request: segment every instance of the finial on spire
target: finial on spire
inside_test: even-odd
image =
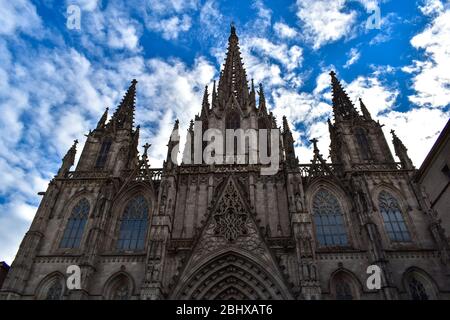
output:
[[[235,25],[233,20],[230,25],[230,34],[232,35],[236,35],[236,30]]]

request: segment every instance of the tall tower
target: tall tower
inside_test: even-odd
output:
[[[332,162],[343,164],[347,171],[356,165],[365,164],[390,164],[394,163],[394,159],[388,145],[380,124],[373,120],[361,98],[360,103],[361,115],[357,110],[353,104],[337,78],[335,72],[330,72],[333,98],[332,100],[334,117],[334,124],[329,121],[329,129],[331,141],[330,149]]]
[[[139,126],[134,127],[134,120],[136,89],[137,81],[133,80],[122,100],[110,120],[107,123],[108,112],[108,108],[99,121],[96,128],[88,134],[86,143],[82,152],[77,166],[76,171],[110,171],[115,175],[119,175],[121,171],[127,169],[129,170],[134,169],[137,164],[137,148],[139,137]]]

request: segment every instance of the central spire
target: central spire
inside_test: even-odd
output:
[[[235,26],[232,23],[228,43],[228,49],[223,69],[220,78],[218,88],[218,95],[219,103],[223,108],[233,94],[241,108],[245,108],[248,101],[248,96],[249,96],[247,79],[241,56],[239,45],[239,40],[237,35]]]
[[[353,104],[337,78],[335,72],[331,71],[330,73],[332,85],[333,99],[332,98],[335,120],[346,119],[359,116],[355,108]]]

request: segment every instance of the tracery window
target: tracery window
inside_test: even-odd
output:
[[[60,244],[60,248],[79,248],[80,244],[88,217],[90,209],[89,201],[85,198],[82,198],[75,206],[72,210],[71,215],[68,221],[62,238]]]
[[[128,284],[124,283],[117,287],[114,292],[112,298],[115,300],[128,300],[129,298],[129,291]]]
[[[391,241],[398,242],[410,242],[411,238],[405,223],[404,218],[399,205],[398,200],[389,193],[385,191],[381,191],[379,195],[379,207],[381,214],[383,218],[385,228],[388,235]]]
[[[144,249],[148,222],[148,216],[149,208],[147,202],[144,197],[141,195],[130,200],[125,208],[121,221],[119,236],[117,247],[120,250],[140,250]]]
[[[59,278],[54,281],[54,282],[49,288],[46,295],[46,300],[61,300],[63,288],[60,280]]]
[[[409,289],[411,296],[412,300],[429,300],[428,294],[427,293],[425,287],[422,282],[419,281],[416,277],[412,276],[411,276],[408,282]]]
[[[354,299],[351,288],[350,284],[347,281],[343,280],[338,280],[335,285],[336,297],[337,300],[352,300]]]
[[[96,162],[96,167],[98,168],[102,168],[105,166],[110,148],[112,143],[112,141],[110,138],[106,138],[103,142],[99,153]]]
[[[313,198],[312,209],[315,226],[316,230],[316,234],[319,245],[325,247],[344,246],[348,245],[347,234],[341,207],[336,197],[331,193],[325,189],[322,188],[317,191]]]

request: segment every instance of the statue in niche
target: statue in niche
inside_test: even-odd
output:
[[[304,211],[303,208],[304,210],[303,203],[301,197],[299,193],[298,192],[295,196],[295,203],[297,212],[304,212]]]

